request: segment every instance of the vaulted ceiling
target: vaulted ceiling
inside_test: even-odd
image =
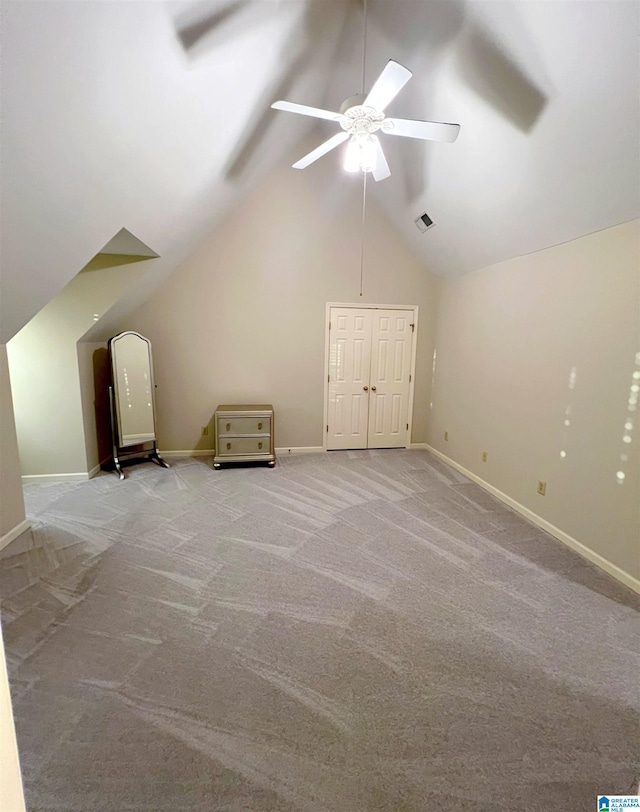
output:
[[[315,130],[318,143],[335,132],[336,125],[269,109],[277,98],[333,109],[362,88],[364,11],[362,0],[221,0],[49,2],[7,0],[2,13],[2,193],[1,340],[6,341],[124,226],[157,253],[153,278],[130,297],[131,307],[172,271],[274,166],[298,156],[295,148]],[[391,116],[461,123],[461,133],[454,145],[385,137],[384,145],[392,177],[367,187],[432,273],[456,275],[595,231],[640,216],[639,4],[625,0],[367,0],[365,86],[369,88],[390,57],[409,67],[414,77],[387,109]],[[320,158],[325,173],[343,173],[340,149]],[[437,227],[422,235],[413,220],[426,209]]]

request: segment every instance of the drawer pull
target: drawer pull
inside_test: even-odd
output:
[[[262,422],[259,422],[258,425],[258,430],[262,430],[263,425]]]
[[[229,442],[227,442],[226,446],[227,450],[230,450],[231,448],[231,443]]]
[[[261,449],[262,449],[263,445],[263,443],[261,442],[258,443],[258,448]]]
[[[226,425],[226,430],[227,432],[230,431],[231,427],[231,425],[232,424],[228,423]]]

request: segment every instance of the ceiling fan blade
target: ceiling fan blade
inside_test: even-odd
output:
[[[350,137],[347,132],[340,132],[335,135],[326,141],[309,153],[292,165],[295,169],[301,169],[305,168],[328,152],[342,143]]]
[[[376,167],[372,173],[375,181],[380,181],[385,179],[390,176],[391,173],[379,139],[376,139]]]
[[[176,21],[176,33],[184,49],[189,50],[195,47],[202,39],[206,37],[215,29],[222,26],[229,20],[250,3],[250,0],[235,0],[235,2],[227,2],[211,14],[211,4],[203,2],[188,10],[186,14],[180,16]]]
[[[512,55],[505,51],[503,46],[497,42],[489,32],[476,23],[459,41],[456,52],[458,67],[463,78],[469,87],[487,103],[523,132],[530,132],[542,114],[548,102],[548,96],[523,70]]]
[[[411,71],[393,60],[389,60],[387,64],[371,89],[362,105],[370,107],[381,113],[405,85],[412,75]]]
[[[278,97],[289,93],[308,61],[308,56],[305,51],[301,51],[286,68],[283,74],[268,86],[255,104],[255,111],[236,146],[226,170],[226,176],[230,178],[239,177],[246,169],[256,151],[258,151],[268,131],[271,126],[284,126],[289,123],[276,116],[269,106],[274,96]]]
[[[386,118],[383,123],[383,130],[386,134],[428,140],[447,142],[454,142],[459,134],[460,128],[460,124],[434,122],[393,118]]]
[[[341,117],[339,113],[304,105],[285,101],[276,101],[270,106],[275,109],[286,111],[323,119],[334,121],[339,121]]]

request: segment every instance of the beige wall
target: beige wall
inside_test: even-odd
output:
[[[77,342],[147,269],[148,263],[138,263],[138,258],[112,255],[98,255],[8,343],[8,353],[22,475],[87,474],[97,462],[95,423],[91,423],[89,398],[93,380],[92,367],[87,363],[86,352],[77,348]]]
[[[20,529],[26,521],[14,420],[6,350],[5,344],[0,346],[0,547],[4,546],[1,539],[11,540],[16,529]],[[23,812],[24,806],[18,754],[16,742],[2,636],[0,628],[0,808],[17,812]]]
[[[639,419],[631,387],[640,384],[639,333],[640,240],[639,220],[484,269],[443,285],[438,309],[437,356],[428,443],[634,578],[640,576]],[[536,494],[538,480],[547,481],[546,497]],[[480,461],[483,450],[488,452],[488,463]],[[450,441],[442,439],[446,429]]]
[[[15,732],[2,635],[0,629],[0,808],[5,812],[24,812],[25,808]]]
[[[14,422],[12,396],[9,375],[6,345],[0,345],[0,505],[0,548],[4,537],[6,542],[11,540],[13,531],[20,530],[26,520],[15,426]]]
[[[322,446],[325,308],[327,301],[420,305],[414,413],[413,442],[426,440],[427,414],[422,405],[429,400],[437,283],[407,247],[370,198],[368,203],[363,298],[359,297],[362,189],[361,176],[354,178],[315,165],[302,172],[286,167],[277,170],[207,241],[122,327],[139,331],[152,340],[159,420],[159,445],[167,451],[212,448],[213,436],[201,437],[201,427],[208,424],[218,403],[273,402],[276,418],[276,447]]]

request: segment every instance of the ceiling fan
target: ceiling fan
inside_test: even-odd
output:
[[[351,97],[342,104],[339,113],[286,101],[277,101],[272,104],[272,108],[337,122],[342,130],[293,164],[293,168],[301,169],[305,168],[330,151],[349,139],[344,166],[346,171],[371,173],[377,182],[390,176],[390,170],[376,132],[388,135],[446,142],[456,141],[461,125],[455,124],[387,117],[384,112],[386,108],[412,76],[412,72],[394,60],[389,61],[367,95],[363,94]]]

